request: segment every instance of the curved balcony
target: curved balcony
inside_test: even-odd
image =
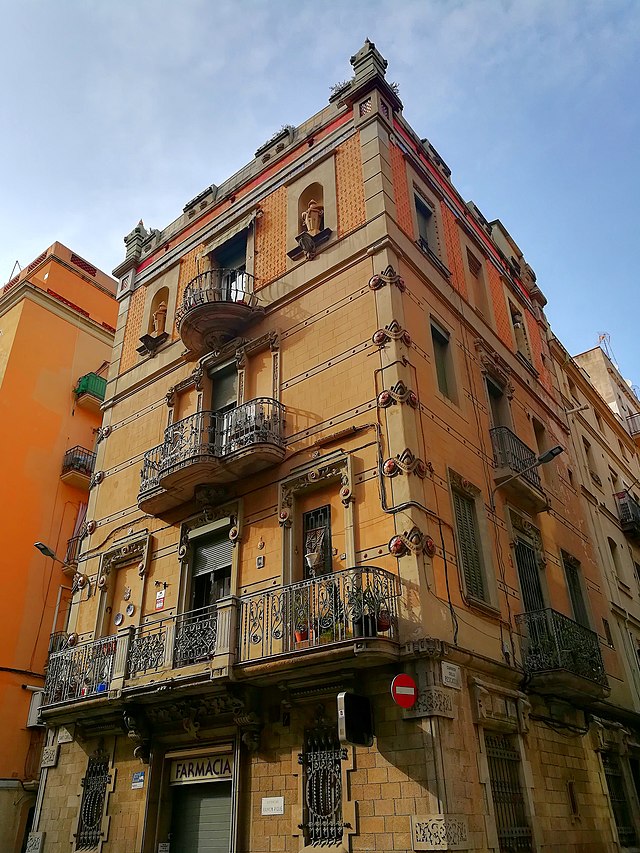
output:
[[[253,290],[253,276],[240,269],[215,269],[201,273],[189,282],[185,289],[180,307],[176,310],[176,326],[185,345],[195,353],[202,354],[217,348],[223,342],[236,336],[247,323],[262,312]]]
[[[192,498],[196,486],[203,483],[224,484],[264,469],[281,461],[285,452],[284,437],[284,407],[272,398],[259,397],[225,413],[206,411],[198,412],[166,428],[163,444],[145,452],[138,503],[140,508],[146,512],[157,513],[174,507]]]

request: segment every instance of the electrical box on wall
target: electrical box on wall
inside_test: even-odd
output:
[[[372,708],[369,698],[345,691],[338,694],[337,700],[338,720],[338,731],[340,743],[371,747],[373,743],[374,733]]]

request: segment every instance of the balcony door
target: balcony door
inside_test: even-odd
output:
[[[233,432],[233,427],[235,420],[233,413],[237,406],[238,373],[235,363],[220,368],[210,373],[211,385],[211,409],[215,416],[216,444],[217,452],[223,454],[228,451]]]
[[[534,547],[522,539],[517,537],[514,548],[523,606],[525,612],[537,611],[545,608],[544,596],[541,581],[538,555]]]

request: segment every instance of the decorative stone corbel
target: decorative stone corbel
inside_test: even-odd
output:
[[[395,285],[402,293],[407,289],[404,281],[400,275],[395,270],[392,265],[388,265],[386,269],[382,272],[373,276],[369,281],[369,288],[374,291],[380,289],[388,284],[391,285]]]
[[[134,757],[138,758],[143,764],[148,764],[150,755],[150,736],[148,726],[143,712],[140,708],[127,707],[123,712],[123,722],[125,730],[134,747],[133,750]]]
[[[413,408],[418,407],[418,398],[414,391],[408,388],[401,379],[390,389],[380,392],[377,399],[378,406],[382,408],[386,408],[397,403],[403,404],[406,403]]]
[[[410,553],[417,555],[423,551],[425,544],[425,536],[415,524],[410,531],[393,536],[387,545],[390,553],[398,558]]]

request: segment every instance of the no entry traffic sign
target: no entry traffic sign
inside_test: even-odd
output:
[[[417,685],[413,678],[405,674],[399,674],[393,680],[391,684],[391,694],[395,703],[401,707],[407,709],[412,708],[417,699],[418,693]]]

